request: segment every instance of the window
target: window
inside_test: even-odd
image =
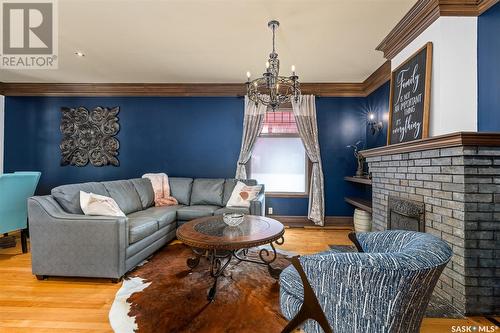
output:
[[[284,111],[270,112],[266,113],[263,129],[255,144],[250,162],[250,177],[257,180],[261,183],[265,184],[266,194],[275,196],[306,195],[308,190],[309,162],[299,134],[292,110],[282,110]]]

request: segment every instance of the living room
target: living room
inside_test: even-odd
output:
[[[500,62],[500,5],[498,0],[387,0],[210,1],[0,0],[0,234],[0,332],[500,332]]]

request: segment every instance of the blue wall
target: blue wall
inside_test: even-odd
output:
[[[325,184],[325,192],[326,214],[328,216],[338,215],[345,216],[350,216],[353,212],[353,207],[344,201],[344,196],[353,196],[358,197],[366,195],[365,193],[366,187],[346,182],[343,177],[349,175],[354,175],[357,167],[357,163],[352,153],[346,146],[357,142],[358,140],[365,141],[364,135],[366,123],[365,106],[365,98],[342,98],[318,98],[316,104],[317,110],[319,139],[322,159]]]
[[[478,17],[478,21],[478,94],[478,131],[483,132],[500,131],[500,2]]]
[[[42,174],[38,191],[47,194],[51,188],[61,184],[98,180],[108,180],[138,177],[147,172],[165,172],[172,176],[205,177],[234,177],[241,141],[241,130],[243,118],[243,99],[233,98],[170,98],[118,97],[114,98],[46,97],[6,97],[5,102],[5,172],[24,170],[41,170]],[[90,164],[82,168],[71,166],[60,167],[60,145],[61,137],[59,127],[61,115],[60,108],[64,106],[72,107],[83,106],[90,108],[97,106],[119,106],[120,131],[117,136],[120,142],[119,156],[120,166],[93,167]]]
[[[205,177],[233,177],[240,147],[243,117],[243,99],[234,97],[188,98],[144,97],[5,97],[5,172],[28,170],[41,170],[42,174],[38,192],[42,194],[49,193],[51,188],[61,184],[140,177],[145,172],[165,172],[172,176]],[[375,105],[375,111],[381,110],[384,103],[378,100],[388,98],[388,91],[382,87],[367,98],[317,98],[318,129],[325,181],[326,216],[349,216],[354,208],[344,202],[344,196],[369,196],[370,192],[365,187],[345,182],[342,177],[355,174],[356,166],[352,153],[346,146],[360,140],[366,142],[366,115],[369,101]],[[60,144],[61,136],[59,128],[61,115],[60,108],[64,106],[72,107],[119,106],[120,130],[117,136],[120,142],[119,156],[120,166],[95,167],[88,165],[83,168],[71,166],[60,167]],[[304,198],[268,198],[267,205],[273,207],[275,215],[307,216],[308,200]]]
[[[383,122],[383,129],[373,136],[369,127],[367,125],[366,132],[366,147],[367,149],[386,145],[387,141],[388,120],[389,104],[390,84],[391,83],[387,82],[372,93],[366,98],[366,112],[375,114],[375,122]]]

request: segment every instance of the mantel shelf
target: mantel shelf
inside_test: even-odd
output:
[[[347,177],[344,177],[344,180],[351,182],[359,183],[368,185],[372,185],[372,181],[370,178],[366,177],[349,176],[345,176]]]
[[[368,212],[371,213],[372,213],[372,205],[371,201],[359,198],[347,197],[344,198],[346,202],[358,208]]]
[[[468,146],[475,147],[479,146],[490,147],[500,147],[500,133],[489,133],[467,132],[457,132],[455,133],[447,134],[408,142],[379,147],[361,151],[360,154],[365,158],[388,155],[406,153],[434,149],[446,148],[460,146]]]

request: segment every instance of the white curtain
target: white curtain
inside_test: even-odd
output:
[[[309,207],[308,218],[316,224],[324,226],[324,184],[318,135],[317,118],[316,114],[315,99],[315,95],[302,95],[297,102],[292,98],[292,107],[295,117],[299,133],[305,148],[305,150],[312,164],[312,170],[309,194]]]
[[[245,104],[243,128],[242,142],[236,172],[235,179],[247,179],[248,175],[247,176],[246,166],[251,156],[254,144],[263,127],[267,107],[261,104],[257,104],[249,99],[248,96],[245,96]]]

